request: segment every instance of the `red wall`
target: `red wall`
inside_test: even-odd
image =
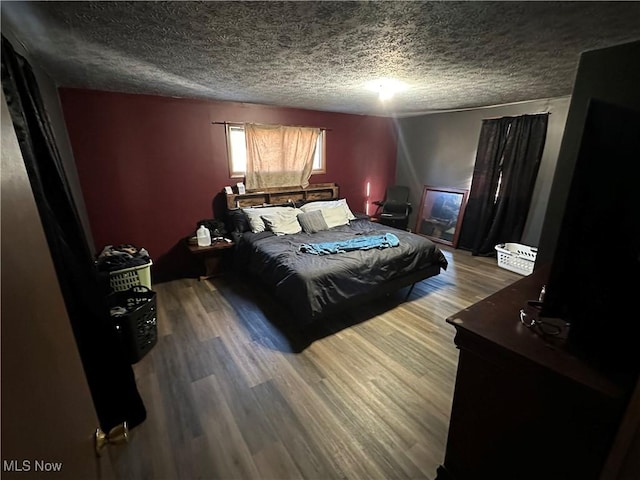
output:
[[[238,180],[229,177],[224,126],[212,122],[250,122],[327,127],[326,174],[311,176],[310,183],[336,182],[353,211],[364,211],[366,181],[371,182],[370,201],[382,199],[387,186],[395,181],[396,159],[396,138],[391,118],[353,115],[227,102],[208,101],[61,88],[59,93],[97,251],[107,244],[129,243],[146,248],[154,261],[153,280],[158,281],[183,275],[195,265],[180,242],[185,237],[194,233],[197,221],[212,217],[213,199],[227,185],[235,184]],[[224,210],[218,195],[214,210],[219,217]]]

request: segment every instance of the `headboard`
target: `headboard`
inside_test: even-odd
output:
[[[320,183],[318,184],[310,184],[307,188],[298,187],[282,187],[248,191],[244,194],[231,193],[226,195],[226,204],[228,209],[232,209],[267,204],[282,204],[290,202],[317,200],[330,200],[337,199],[339,194],[339,187],[334,183]]]

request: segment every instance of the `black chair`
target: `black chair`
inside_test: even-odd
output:
[[[409,202],[409,187],[399,185],[395,185],[387,188],[384,200],[372,202],[378,207],[374,216],[375,220],[379,223],[403,230],[407,230],[408,222],[412,208]]]

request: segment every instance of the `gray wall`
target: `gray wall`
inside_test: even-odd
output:
[[[424,185],[470,189],[482,119],[545,112],[550,112],[546,142],[530,209],[521,243],[533,246],[538,246],[552,181],[571,97],[563,98],[540,100],[517,104],[474,109],[455,112],[432,114],[398,119],[398,155],[396,183],[410,186],[413,210],[409,225],[413,229],[416,221]]]

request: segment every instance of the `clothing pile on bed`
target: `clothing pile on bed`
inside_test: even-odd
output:
[[[318,255],[323,255],[341,253],[357,250],[368,250],[376,248],[379,249],[399,246],[400,241],[397,236],[391,233],[385,233],[380,235],[366,236],[340,241],[305,244],[300,245],[299,250],[303,252]]]

